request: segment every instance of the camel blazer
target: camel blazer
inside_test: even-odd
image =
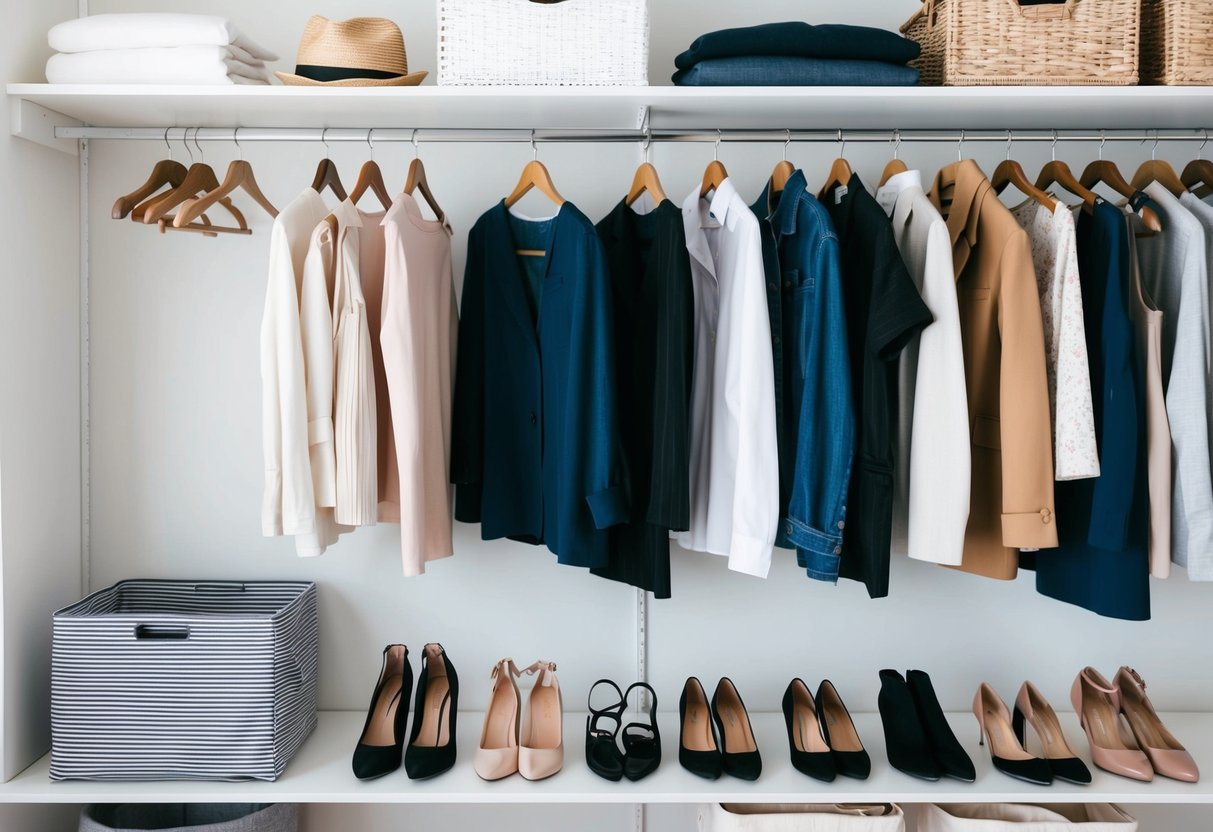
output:
[[[1018,566],[1018,549],[1048,549],[1059,545],[1054,514],[1052,445],[1042,318],[1029,239],[972,159],[946,166],[936,177],[929,197],[946,220],[953,248],[970,424],[972,482],[970,515],[966,530],[962,570],[998,579],[1014,579]]]

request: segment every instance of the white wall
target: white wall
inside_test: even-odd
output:
[[[263,298],[268,218],[247,207],[256,232],[247,239],[168,235],[107,218],[114,197],[135,187],[165,150],[161,143],[94,143],[91,148],[91,292],[92,588],[130,577],[304,577],[321,583],[323,708],[364,708],[384,642],[404,640],[416,650],[427,640],[442,640],[463,677],[464,708],[484,706],[491,663],[504,654],[526,662],[540,656],[558,662],[568,708],[581,708],[589,683],[603,675],[624,682],[635,677],[633,591],[554,564],[546,550],[505,542],[481,543],[476,527],[458,527],[455,559],[431,565],[428,577],[402,579],[393,528],[363,529],[318,560],[296,560],[289,540],[265,540],[259,534],[261,470],[257,336]],[[1177,577],[1155,585],[1155,620],[1145,623],[1110,622],[1035,595],[1028,577],[1007,585],[903,560],[895,563],[891,598],[873,603],[854,583],[833,587],[808,581],[783,554],[764,583],[727,572],[719,559],[676,551],[673,600],[650,604],[649,673],[664,709],[674,709],[683,678],[693,672],[710,684],[722,673],[732,674],[752,710],[775,710],[789,677],[833,678],[856,711],[874,710],[879,667],[919,667],[932,672],[946,708],[965,709],[978,680],[990,680],[1009,698],[1023,677],[1032,678],[1063,709],[1073,672],[1088,662],[1110,669],[1132,663],[1145,674],[1161,709],[1207,709],[1213,649],[1202,635],[1213,626],[1212,590]],[[705,28],[790,18],[896,26],[917,6],[916,0],[857,4],[653,0],[653,81],[665,82],[674,55]],[[422,145],[431,184],[454,223],[457,279],[461,276],[466,231],[478,215],[509,190],[531,151],[526,146]],[[253,37],[280,52],[289,67],[307,14],[383,14],[402,23],[415,68],[434,68],[434,11],[430,2],[246,3],[218,0],[207,11],[230,15]],[[565,146],[540,149],[560,189],[593,219],[602,216],[626,190],[638,155],[633,146]],[[244,144],[270,199],[282,205],[310,182],[320,147]],[[386,830],[400,816],[418,826],[490,825],[476,810],[320,808],[312,812],[309,829],[334,828],[351,813]],[[710,145],[655,146],[654,156],[669,195],[679,198],[693,187],[712,152]],[[720,152],[743,194],[755,196],[782,150],[776,145],[726,145]],[[630,810],[548,809],[550,822],[581,828],[628,828]],[[956,157],[954,147],[903,144],[902,157],[930,173]],[[790,155],[815,182],[824,176],[834,147],[794,145]],[[887,146],[851,146],[846,153],[861,176],[871,181],[888,158]],[[189,2],[93,0],[91,11],[196,10]],[[389,183],[401,183],[412,150],[395,144],[376,153]],[[74,287],[73,246],[77,235],[56,227],[58,279]],[[349,182],[366,155],[363,147],[335,144],[331,153]],[[1109,146],[1107,155],[1130,168],[1147,152],[1140,147]],[[1048,159],[1046,146],[1024,146],[1015,153],[1031,171]],[[966,148],[989,170],[1003,156],[1000,144]],[[1076,165],[1094,157],[1095,146],[1063,146],[1062,155]],[[222,171],[234,148],[207,144],[207,160]],[[503,824],[520,828],[538,816],[514,810]],[[653,809],[674,827],[687,820],[680,810]],[[1164,144],[1159,154],[1183,161],[1191,149]],[[668,764],[675,764],[676,737],[669,737]],[[74,296],[54,308],[75,314]],[[580,754],[580,737],[570,737],[569,754]],[[11,514],[5,490],[5,535]]]
[[[11,776],[44,750],[48,733],[50,611],[78,596],[80,588],[80,521],[79,224],[77,158],[15,138],[0,130],[0,182],[4,183],[0,212],[0,244],[5,254],[0,273],[0,564],[2,568],[3,616],[0,625],[6,668],[22,668],[21,672],[4,674],[2,693],[3,777]],[[0,76],[10,79],[37,77],[49,53],[40,32],[77,9],[74,0],[48,0],[37,3],[7,3],[0,33]]]

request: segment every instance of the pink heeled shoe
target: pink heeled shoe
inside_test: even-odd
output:
[[[1083,669],[1075,679],[1071,692],[1072,703],[1088,739],[1093,763],[1108,772],[1142,781],[1152,781],[1154,770],[1146,754],[1137,748],[1131,748],[1122,740],[1120,716],[1121,707],[1119,690],[1091,666]]]
[[[1123,665],[1113,679],[1120,696],[1120,706],[1138,747],[1145,753],[1155,773],[1176,780],[1193,783],[1199,781],[1199,770],[1194,760],[1184,747],[1162,723],[1145,692],[1146,684],[1136,671]]]

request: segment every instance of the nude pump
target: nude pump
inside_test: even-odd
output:
[[[1161,721],[1145,693],[1146,683],[1136,671],[1126,666],[1121,666],[1114,679],[1114,683],[1119,692],[1120,706],[1138,746],[1144,753],[1156,774],[1184,782],[1197,782],[1199,778],[1199,769],[1190,754]]]
[[[1094,668],[1086,667],[1076,677],[1071,690],[1071,701],[1089,741],[1092,761],[1095,765],[1111,773],[1143,781],[1152,781],[1154,772],[1149,759],[1139,748],[1128,746],[1122,738],[1120,691]]]
[[[518,769],[520,774],[527,780],[542,780],[559,772],[563,764],[563,720],[562,699],[559,684],[555,674],[556,664],[552,662],[537,661],[523,671],[528,675],[538,675],[529,697],[520,735]]]
[[[521,700],[515,678],[521,674],[511,658],[502,658],[493,668],[491,675],[493,685],[478,747],[474,756],[473,767],[478,776],[487,781],[502,779],[518,771],[519,753],[519,727],[521,707]]]

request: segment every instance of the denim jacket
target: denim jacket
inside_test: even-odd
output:
[[[781,492],[780,544],[796,547],[799,564],[812,579],[834,582],[838,577],[848,490],[855,443],[855,423],[838,239],[826,210],[809,191],[803,173],[796,170],[767,216],[770,197],[766,189],[754,207],[762,221],[764,266],[766,272],[778,377]]]

